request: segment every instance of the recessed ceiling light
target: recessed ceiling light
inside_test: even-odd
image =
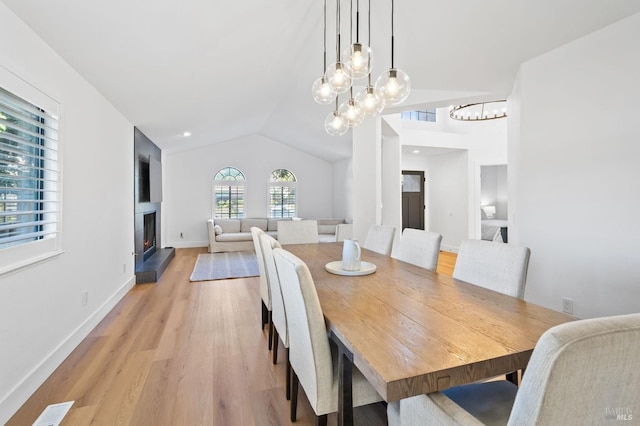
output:
[[[415,154],[419,154],[421,152],[418,150],[413,150],[412,152]]]
[[[183,132],[182,136],[185,137],[189,137],[191,136],[191,132],[187,131]]]

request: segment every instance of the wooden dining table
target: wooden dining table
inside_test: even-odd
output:
[[[571,316],[412,265],[366,249],[362,249],[362,260],[377,265],[374,274],[359,276],[343,276],[328,272],[324,265],[342,258],[342,243],[319,243],[282,246],[306,262],[313,278],[328,329],[339,350],[339,424],[352,424],[351,369],[355,365],[387,403],[524,369],[540,336],[550,327],[576,319]]]

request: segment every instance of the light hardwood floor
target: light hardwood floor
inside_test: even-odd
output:
[[[278,363],[274,367],[267,346],[267,332],[260,329],[260,302],[258,278],[251,278],[190,283],[189,278],[198,255],[207,249],[177,249],[175,258],[157,283],[136,285],[45,382],[10,420],[6,426],[31,425],[47,405],[72,400],[76,402],[61,424],[74,425],[289,425],[289,403],[285,398],[284,384],[285,378],[284,348],[280,346]],[[357,424],[371,426],[386,425],[386,409],[382,403],[356,409],[354,415]],[[297,425],[312,425],[315,417],[302,389],[300,388]],[[455,254],[441,251],[438,272],[450,275],[455,264]],[[336,414],[329,415],[329,425],[336,424]]]

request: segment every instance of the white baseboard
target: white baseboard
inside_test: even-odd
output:
[[[0,424],[5,424],[27,400],[67,357],[115,306],[135,284],[135,276],[131,276],[119,289],[74,330],[30,372],[0,401]]]
[[[176,241],[168,242],[167,247],[182,248],[191,248],[204,247],[208,247],[209,242],[208,240],[204,241],[181,241],[180,240]]]

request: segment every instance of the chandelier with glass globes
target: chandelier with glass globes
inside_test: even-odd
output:
[[[312,88],[312,94],[315,101],[320,104],[330,104],[335,103],[335,109],[325,118],[325,129],[330,135],[337,136],[345,134],[349,128],[357,126],[367,117],[373,117],[381,114],[385,107],[401,104],[408,96],[411,88],[409,76],[403,70],[395,68],[394,59],[394,0],[391,0],[391,68],[377,78],[375,85],[372,85],[371,75],[374,57],[371,47],[359,42],[359,0],[357,0],[356,23],[356,41],[342,51],[340,44],[340,0],[336,0],[336,61],[327,67],[326,62],[326,0],[324,0],[324,52],[323,75],[314,82]],[[366,78],[366,87],[354,97],[354,82]],[[371,41],[371,0],[369,0],[369,45]],[[349,98],[339,104],[339,95],[348,92]],[[349,1],[353,10],[353,0]]]

